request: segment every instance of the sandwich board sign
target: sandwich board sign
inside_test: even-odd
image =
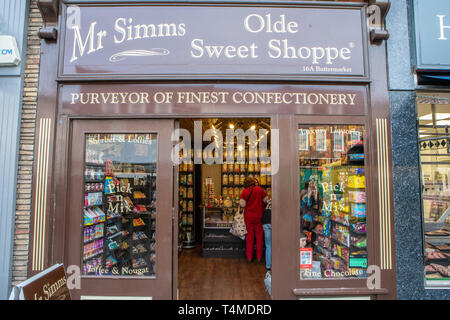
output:
[[[70,292],[67,284],[67,280],[63,264],[57,264],[30,278],[23,282],[13,287],[9,300],[71,300]]]

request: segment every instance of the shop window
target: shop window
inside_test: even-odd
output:
[[[82,261],[84,275],[107,276],[154,276],[154,270],[156,259],[156,176],[157,154],[157,134],[87,134],[86,139],[85,168],[84,177],[84,206],[80,218],[83,226]]]
[[[425,277],[427,285],[431,286],[436,285],[450,285],[450,134],[450,97],[425,95],[418,105],[419,142],[421,169],[422,197],[422,202],[424,226],[424,235]]]
[[[355,278],[365,278],[368,258],[367,245],[365,174],[364,157],[364,127],[357,125],[301,125],[298,130],[299,154],[300,206],[300,279]]]

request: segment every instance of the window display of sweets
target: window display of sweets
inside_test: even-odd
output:
[[[138,149],[147,162],[149,158],[144,152],[157,147],[157,143],[148,148],[134,148],[133,143],[126,143],[122,141],[135,141],[135,134],[119,135],[123,138],[115,140],[120,142],[112,143],[109,134],[95,134],[97,141],[106,141],[105,144],[89,144],[89,135],[87,135],[85,172],[84,181],[84,207],[82,213],[83,243],[81,249],[82,275],[109,276],[154,276],[156,229],[156,163],[143,163],[134,152]],[[96,157],[97,153],[101,155],[99,161]],[[136,163],[129,160],[136,158]],[[131,150],[126,149],[132,145]]]
[[[343,126],[342,131],[350,134],[331,135],[331,131],[336,132],[337,128],[325,126],[300,129],[301,144],[299,148],[301,217],[301,223],[300,230],[308,237],[308,245],[313,249],[313,260],[320,263],[321,278],[342,278],[365,277],[367,265],[366,200],[364,160],[363,144],[350,138],[357,136],[354,132],[362,132],[362,126]],[[301,279],[306,278],[308,273],[300,273]]]

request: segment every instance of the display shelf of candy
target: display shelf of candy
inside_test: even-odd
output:
[[[334,257],[338,257],[348,264],[349,260],[350,251],[349,248],[336,243],[334,244],[333,245],[332,252]]]
[[[118,179],[119,185],[126,186],[125,193],[117,190],[112,194],[108,194],[108,200],[115,203],[123,201],[121,204],[127,206],[127,209],[132,211],[125,211],[120,214],[116,213],[109,213],[110,223],[108,227],[108,236],[106,242],[106,250],[104,263],[106,267],[116,266],[123,271],[125,267],[134,268],[142,266],[151,266],[145,262],[142,257],[134,259],[126,259],[126,253],[131,254],[130,250],[131,234],[135,235],[136,231],[151,227],[153,223],[156,229],[156,214],[155,210],[156,192],[156,173],[151,170],[147,170],[151,172],[130,172],[114,173],[115,179]],[[141,166],[141,171],[146,171],[145,167]],[[132,166],[126,170],[131,171]],[[116,197],[119,195],[124,198]],[[146,205],[149,201],[150,204]]]
[[[104,250],[104,239],[102,238],[88,243],[84,245],[83,246],[83,261],[86,261],[91,259],[101,254],[103,254]]]
[[[336,241],[348,248],[350,245],[350,240],[349,227],[347,226],[339,225],[335,224],[332,229],[332,236],[331,238]]]
[[[92,164],[85,164],[85,174],[84,172],[85,183],[92,182],[104,182],[105,175],[104,166],[105,165],[99,165],[101,164],[95,166]]]
[[[104,196],[103,194],[104,190],[105,166],[103,162],[95,160],[92,154],[88,153],[86,157],[84,177],[84,189],[85,193],[84,197],[83,218],[83,252],[82,256],[83,264],[83,274],[91,274],[90,269],[102,265],[102,256],[104,252],[104,231],[106,216],[103,210]]]
[[[184,162],[179,165],[179,232],[179,248],[191,248],[195,247],[195,206],[195,174],[194,165],[193,161],[188,163]]]
[[[104,237],[104,223],[101,223],[96,225],[90,226],[85,226],[84,231],[83,229],[84,234],[83,239],[84,244]]]
[[[83,208],[83,220],[84,220],[83,224],[85,227],[104,222],[105,220],[105,214],[101,208],[100,206],[93,206],[89,207]]]
[[[148,238],[146,231],[136,231],[137,229],[144,230],[147,225],[140,222],[139,225],[133,224],[133,220],[124,218],[119,225],[119,221],[108,226],[107,230],[105,260],[105,266],[108,267],[117,266],[119,270],[127,266],[134,268],[138,268],[146,266],[151,267],[151,264],[146,262],[145,257],[141,256],[146,253],[150,253],[149,246],[154,246],[155,239],[154,237],[155,233],[153,232],[152,238]],[[130,258],[125,260],[126,252],[130,253]],[[137,252],[133,251],[133,248],[137,250]],[[153,271],[152,271],[147,275],[151,275]],[[140,255],[136,256],[138,252]],[[153,244],[149,244],[151,241]],[[142,248],[146,250],[145,252]]]

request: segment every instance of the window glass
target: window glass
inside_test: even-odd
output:
[[[300,200],[300,279],[348,278],[365,277],[366,273],[368,255],[367,250],[364,148],[363,139],[364,127],[355,125],[300,125],[298,131],[299,155]]]
[[[432,104],[422,103],[418,104],[419,136],[419,146],[420,152],[424,227],[425,253],[425,277],[428,285],[450,285],[450,279],[450,137],[449,133],[450,127],[450,104],[443,104],[450,100],[435,98]]]
[[[153,276],[156,259],[156,177],[157,155],[157,134],[87,134],[86,139],[85,168],[84,177],[84,204],[81,216],[83,226],[82,249],[82,255],[83,275],[108,276]]]

